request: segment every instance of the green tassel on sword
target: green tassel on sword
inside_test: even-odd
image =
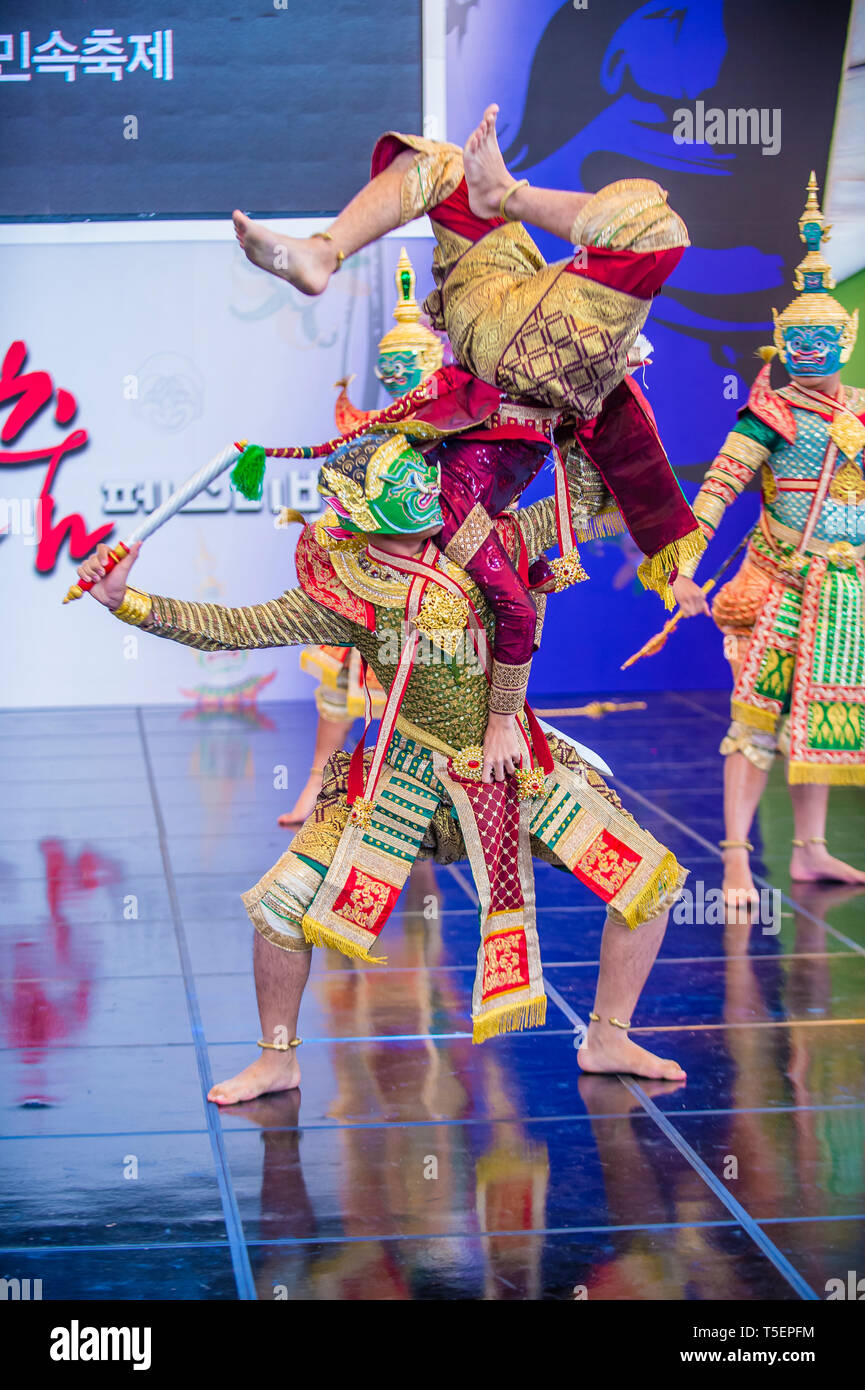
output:
[[[230,475],[232,486],[247,499],[251,501],[262,499],[263,485],[266,468],[266,454],[262,446],[248,444],[244,441],[239,441],[236,445],[242,452]]]
[[[657,654],[665,645],[668,637],[677,626],[682,617],[682,613],[679,609],[665,624],[663,628],[646,642],[643,646],[620,666],[621,670],[627,669],[641,658]],[[737,558],[749,541],[756,528],[752,528],[742,538],[713,576],[700,586],[703,593],[708,594],[716,585],[718,581]]]

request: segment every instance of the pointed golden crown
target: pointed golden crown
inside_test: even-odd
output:
[[[780,314],[772,309],[775,326],[774,342],[783,360],[783,330],[798,325],[834,325],[842,329],[842,362],[849,360],[858,332],[858,310],[851,315],[828,291],[836,287],[830,267],[822,252],[822,244],[830,239],[831,224],[827,222],[818,202],[818,185],[813,170],[808,181],[805,207],[798,221],[799,235],[808,248],[804,258],[795,269],[792,286],[800,292]]]
[[[425,378],[441,366],[443,357],[443,345],[435,333],[420,322],[421,310],[414,297],[416,277],[411,261],[402,247],[395,275],[395,280],[398,298],[393,313],[396,325],[383,336],[379,344],[379,353],[413,351],[419,353],[419,364]]]

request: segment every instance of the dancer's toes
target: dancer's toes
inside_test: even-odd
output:
[[[320,294],[326,287],[333,272],[337,267],[337,255],[332,243],[323,237],[300,239],[279,235],[262,223],[253,221],[236,209],[233,216],[236,237],[247,258],[256,266],[285,280],[306,295],[313,296]]]
[[[296,828],[302,825],[313,810],[322,785],[322,775],[313,773],[297,800],[292,810],[279,816],[278,823],[281,827]]]
[[[791,857],[790,874],[792,880],[802,882],[830,881],[847,884],[865,884],[865,871],[860,870],[829,854],[824,843],[808,841],[803,845],[795,846]]]
[[[242,212],[238,209],[235,209],[232,215],[232,219],[234,227],[236,238],[242,249],[243,248],[246,231],[250,223],[250,219]]]
[[[724,848],[723,858],[724,862],[723,891],[726,922],[734,924],[744,924],[749,922],[760,907],[760,899],[751,874],[748,849],[744,846],[736,845]]]
[[[463,154],[470,209],[478,216],[485,219],[496,216],[503,196],[516,182],[507,170],[498,144],[496,132],[496,120],[499,107],[493,104],[487,108],[481,121],[466,143]]]
[[[675,1060],[660,1057],[639,1046],[621,1029],[614,1030],[603,1025],[591,1025],[586,1041],[577,1053],[578,1064],[585,1073],[621,1073],[658,1080],[681,1081],[686,1080],[686,1073]]]
[[[208,1093],[207,1099],[223,1107],[251,1100],[265,1094],[293,1089],[300,1085],[300,1069],[294,1051],[288,1053],[280,1052],[269,1052],[262,1056],[234,1077],[213,1086]]]

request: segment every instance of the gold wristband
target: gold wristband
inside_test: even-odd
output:
[[[152,600],[150,595],[127,586],[121,604],[113,611],[113,615],[123,622],[137,627],[142,625],[150,615],[152,608]]]
[[[701,555],[691,555],[682,559],[677,568],[679,576],[693,579],[702,557]]]
[[[499,208],[499,215],[506,220],[511,221],[520,219],[509,217],[506,209],[506,205],[511,196],[519,190],[529,186],[529,180],[525,178],[516,182],[505,192],[500,201]]]

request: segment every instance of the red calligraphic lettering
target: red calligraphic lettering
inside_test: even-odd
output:
[[[0,448],[0,466],[23,466],[44,461],[48,466],[38,500],[40,521],[35,560],[36,570],[43,573],[54,570],[61,545],[67,541],[70,558],[77,560],[84,558],[114,530],[111,522],[89,532],[83,515],[75,513],[55,519],[56,502],[51,492],[60,465],[65,457],[82,449],[90,438],[85,428],[72,429],[61,441],[40,449]],[[0,430],[0,445],[14,444],[28,427],[54,402],[53,420],[63,428],[72,422],[77,411],[76,397],[63,387],[56,390],[48,371],[23,371],[28,357],[26,344],[20,340],[12,343],[5,356],[0,373],[0,406],[15,401]]]

